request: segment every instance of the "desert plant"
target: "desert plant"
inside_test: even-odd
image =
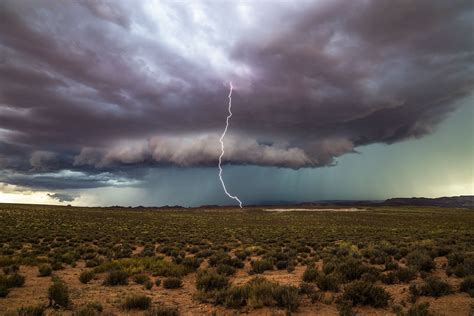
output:
[[[104,284],[109,286],[126,285],[128,284],[128,278],[129,276],[127,272],[122,270],[114,270],[109,272],[104,282]]]
[[[20,287],[21,287],[24,285],[25,281],[25,277],[15,272],[15,273],[7,275],[5,278],[5,281],[4,281],[7,288]]]
[[[235,274],[236,270],[235,268],[229,265],[225,264],[219,264],[216,269],[216,271],[220,274],[227,275],[225,276],[230,276]]]
[[[79,277],[80,282],[84,284],[86,284],[92,280],[95,276],[95,273],[91,270],[85,270],[87,271],[82,271]]]
[[[7,284],[1,284],[0,282],[0,298],[6,298],[9,293],[9,288],[5,285]]]
[[[64,282],[59,279],[54,279],[53,284],[49,287],[48,292],[49,306],[55,306],[67,308],[70,305],[69,290],[67,286]]]
[[[133,309],[144,310],[148,309],[151,305],[151,298],[147,296],[143,295],[134,295],[127,297],[124,303],[122,304],[122,308],[125,310],[129,310]]]
[[[466,292],[472,297],[474,297],[474,276],[469,276],[465,278],[460,285],[460,291],[465,292]]]
[[[43,306],[30,306],[28,307],[22,307],[16,310],[16,316],[43,316],[46,308]]]
[[[145,311],[145,316],[178,316],[179,314],[178,308],[176,307],[174,307],[159,305],[155,307],[154,307],[146,312]]]
[[[336,275],[332,274],[327,275],[325,274],[321,274],[317,279],[316,283],[319,289],[323,291],[331,291],[335,292],[339,291],[340,280],[339,279]]]
[[[38,266],[38,275],[41,277],[50,276],[52,272],[52,268],[50,264],[42,264]]]
[[[153,285],[153,282],[150,280],[146,281],[144,284],[144,288],[148,290],[152,289]]]
[[[264,272],[269,270],[273,270],[273,264],[270,260],[266,259],[261,259],[263,260],[254,260],[251,262],[252,270],[250,270],[254,273],[260,274]]]
[[[73,316],[98,316],[102,314],[103,308],[101,304],[99,303],[89,303],[88,305],[82,306],[77,310],[73,313]]]
[[[390,298],[390,294],[380,287],[376,286],[370,282],[366,281],[357,280],[349,284],[345,287],[343,295],[343,299],[348,301],[352,301],[354,305],[369,305],[375,307],[386,307]]]
[[[288,285],[280,285],[275,288],[273,292],[273,296],[279,307],[286,308],[288,312],[293,312],[297,310],[300,304],[300,300],[299,291],[296,287]]]
[[[196,286],[198,290],[206,292],[218,289],[222,289],[228,286],[228,281],[227,277],[211,270],[205,270],[199,272],[196,277]]]
[[[398,267],[400,268],[394,272],[399,282],[405,283],[412,280],[416,278],[417,272],[415,269],[411,268]]]
[[[415,304],[411,306],[406,315],[409,316],[428,316],[432,315],[429,311],[429,303],[418,303],[420,304]]]
[[[306,282],[316,282],[319,276],[319,272],[318,271],[314,265],[311,265],[307,267],[303,274],[303,281]]]
[[[413,251],[407,255],[407,260],[409,265],[417,268],[418,270],[428,272],[432,270],[435,266],[434,262],[430,255],[427,252],[419,250],[414,250],[416,251]]]
[[[433,276],[429,276],[429,277],[425,279],[425,283],[420,289],[420,295],[438,297],[450,294],[452,291],[451,286],[446,282],[438,278]]]
[[[170,277],[163,280],[163,287],[167,289],[176,289],[182,287],[182,282],[181,278],[175,277]]]
[[[137,274],[133,276],[133,281],[138,284],[144,285],[146,282],[150,280],[150,277],[148,275],[144,274]]]

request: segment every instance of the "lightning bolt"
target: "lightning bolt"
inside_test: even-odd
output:
[[[229,83],[230,89],[228,97],[229,101],[228,106],[228,112],[229,114],[226,119],[226,125],[224,130],[219,140],[221,145],[221,153],[219,157],[219,161],[218,165],[219,171],[219,178],[223,188],[226,195],[235,200],[239,203],[240,208],[242,208],[242,203],[240,199],[236,196],[231,195],[227,190],[225,184],[223,180],[222,175],[223,170],[221,166],[222,160],[222,158],[225,152],[224,149],[224,144],[223,140],[226,134],[229,125],[229,121],[232,116],[231,108],[232,106],[232,93],[233,89],[232,82]]]

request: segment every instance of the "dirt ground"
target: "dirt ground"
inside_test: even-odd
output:
[[[53,273],[58,276],[68,285],[73,306],[73,310],[82,305],[92,302],[98,302],[104,307],[104,311],[116,315],[143,315],[143,312],[134,311],[124,312],[120,307],[121,302],[130,294],[144,294],[152,298],[153,304],[163,303],[165,305],[178,307],[181,315],[209,315],[214,312],[218,315],[284,315],[285,311],[277,308],[243,309],[238,312],[210,304],[202,304],[192,298],[197,291],[195,285],[195,272],[183,278],[183,287],[179,289],[166,289],[154,285],[151,290],[147,290],[142,286],[130,281],[129,285],[110,287],[102,285],[105,275],[100,273],[88,284],[82,284],[79,280],[79,275],[84,269],[84,263],[80,262],[75,268],[70,267]],[[24,287],[12,289],[8,297],[0,300],[0,315],[23,306],[48,305],[47,290],[51,283],[51,277],[38,277],[37,267],[21,266],[20,273],[27,278]],[[458,293],[438,298],[420,297],[417,302],[430,302],[430,311],[438,315],[470,315],[474,304],[474,299],[467,294]],[[305,297],[296,315],[338,315],[333,293],[326,292],[320,302],[312,303]],[[296,266],[294,272],[289,273],[285,270],[267,271],[262,275],[270,280],[284,284],[299,285],[306,266]],[[383,285],[392,296],[393,304],[404,304],[408,302],[408,284],[396,284],[394,285]],[[369,307],[355,307],[354,310],[361,315],[394,315],[391,308],[383,309],[377,309]],[[436,258],[438,268],[433,272],[438,276],[444,278],[455,288],[459,287],[460,279],[453,277],[448,278],[441,267],[445,262],[446,258]],[[247,272],[250,268],[247,261],[244,269],[240,269],[231,280],[234,285],[247,283],[252,277]],[[71,310],[56,311],[48,308],[47,315],[72,315]],[[318,262],[317,267],[321,267],[322,263]]]

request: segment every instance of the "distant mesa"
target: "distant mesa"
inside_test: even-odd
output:
[[[429,206],[452,207],[463,207],[474,208],[474,195],[464,195],[462,196],[447,197],[433,198],[415,197],[409,198],[392,198],[387,200],[382,203],[383,205],[398,206],[406,205]]]

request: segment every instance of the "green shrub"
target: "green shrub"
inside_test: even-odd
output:
[[[99,303],[89,303],[88,305],[82,306],[76,311],[73,314],[73,316],[100,316],[103,310],[103,306]]]
[[[181,278],[174,277],[170,277],[163,280],[163,287],[167,289],[176,289],[182,287],[182,282]]]
[[[28,307],[22,307],[16,310],[16,315],[19,316],[43,316],[46,308],[43,306],[32,306]]]
[[[155,281],[155,284],[158,288],[161,284],[161,279],[157,278]]]
[[[38,275],[41,277],[50,276],[52,272],[52,268],[50,264],[42,264],[38,266]]]
[[[303,282],[300,285],[299,289],[299,293],[302,294],[308,295],[308,296],[316,292],[316,287],[313,283]]]
[[[5,285],[7,284],[1,284],[0,282],[0,298],[6,298],[9,293],[9,288]]]
[[[325,291],[331,291],[335,292],[339,291],[340,281],[338,277],[336,275],[332,274],[327,275],[325,274],[321,274],[318,278],[316,282],[317,285],[320,290]]]
[[[228,285],[228,278],[223,275],[218,273],[210,270],[199,271],[196,277],[196,286],[198,290],[206,292],[212,291],[214,290],[226,288]]]
[[[382,288],[371,283],[366,281],[357,280],[349,284],[345,287],[343,295],[343,299],[348,301],[352,301],[354,305],[369,305],[375,307],[384,307],[388,306],[388,302],[390,298],[390,294]]]
[[[86,284],[92,280],[95,276],[95,273],[91,270],[85,270],[87,271],[82,271],[79,277],[80,282],[84,284]]]
[[[104,284],[109,286],[126,285],[128,284],[128,277],[129,277],[128,273],[122,270],[114,270],[109,272],[104,282]]]
[[[464,263],[465,256],[464,253],[457,252],[453,252],[447,256],[448,261],[448,265],[451,267],[454,267],[460,264]]]
[[[141,310],[147,310],[151,305],[151,298],[147,296],[143,295],[133,295],[128,297],[127,297],[124,303],[122,304],[122,308],[126,310],[136,309]]]
[[[149,280],[145,282],[144,287],[144,288],[148,290],[152,289],[153,285],[153,282],[152,282]]]
[[[417,250],[412,252],[407,255],[407,260],[409,265],[415,267],[419,270],[427,272],[429,272],[435,267],[435,263],[431,257],[427,252]]]
[[[412,280],[416,278],[417,272],[416,270],[412,268],[408,268],[400,267],[395,273],[397,278],[399,281],[400,282],[405,283]]]
[[[202,262],[202,260],[201,258],[193,257],[185,257],[182,262],[182,266],[183,265],[193,271],[197,270],[200,266]]]
[[[66,284],[62,281],[58,279],[53,280],[53,284],[49,287],[48,291],[49,305],[52,306],[57,306],[66,308],[70,306],[69,290]]]
[[[251,280],[247,283],[248,289],[249,297],[248,301],[250,306],[255,307],[270,306],[274,305],[274,289],[279,285],[262,277],[256,277]]]
[[[432,276],[429,277],[425,279],[425,284],[421,287],[420,291],[420,295],[438,297],[450,294],[452,291],[451,286],[446,282],[436,277]]]
[[[307,267],[303,274],[303,281],[306,282],[315,282],[317,281],[319,276],[319,272],[318,271],[314,265],[311,265]]]
[[[396,272],[390,271],[389,273],[385,274],[383,274],[381,279],[384,284],[394,284],[399,282]]]
[[[150,280],[150,277],[148,275],[144,274],[137,274],[133,276],[133,281],[138,284],[144,285],[146,282]]]
[[[222,304],[229,308],[239,308],[243,306],[247,305],[249,293],[248,294],[249,288],[246,286],[242,286],[238,287],[232,287],[228,289],[225,291],[220,292],[223,296],[222,300]]]
[[[8,276],[4,277],[4,281],[0,281],[0,283],[6,282],[5,283],[6,287],[9,288],[17,287],[21,287],[24,285],[25,281],[25,277],[15,272],[15,273],[7,275]]]
[[[415,284],[411,284],[409,287],[409,298],[410,302],[415,303],[417,299],[420,294],[420,292],[418,288]]]
[[[354,316],[357,314],[353,311],[352,306],[352,301],[340,300],[338,301],[337,302],[337,308],[340,316]]]
[[[12,274],[10,273],[15,273],[19,271],[19,265],[17,264],[13,264],[6,266],[2,269],[5,275]]]
[[[146,312],[145,315],[146,316],[177,316],[179,315],[178,308],[176,307],[172,307],[160,305],[155,307],[154,307]]]
[[[411,306],[406,315],[409,316],[430,316],[431,314],[429,311],[429,303],[422,303],[418,304],[414,304],[413,306]]]
[[[397,270],[399,267],[398,263],[394,261],[390,261],[385,264],[385,270],[388,271],[393,270]]]
[[[227,276],[231,276],[235,274],[236,270],[235,268],[229,265],[225,264],[219,264],[216,269],[216,271],[220,274],[226,275]]]
[[[469,276],[465,278],[460,285],[460,291],[462,292],[466,292],[472,297],[474,297],[474,276]]]
[[[288,285],[281,285],[274,288],[273,296],[279,307],[286,308],[290,312],[296,311],[300,304],[300,300],[299,291],[296,287]]]
[[[284,260],[280,260],[282,261],[277,261],[276,266],[276,267],[278,270],[282,270],[287,268],[289,264],[288,261]]]
[[[255,260],[251,262],[252,270],[250,270],[254,273],[260,274],[266,271],[273,270],[273,264],[270,260],[264,259],[260,260]]]
[[[360,279],[362,275],[368,271],[368,267],[364,266],[360,260],[349,258],[341,263],[337,266],[336,271],[342,278],[343,280],[347,281],[351,281],[355,280]]]

